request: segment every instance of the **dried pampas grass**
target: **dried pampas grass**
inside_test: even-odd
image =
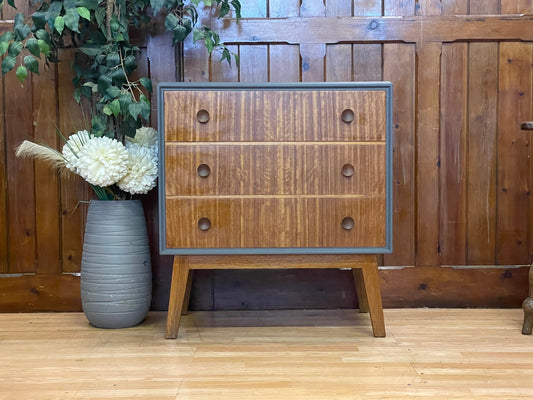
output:
[[[66,166],[64,157],[60,152],[52,148],[29,141],[25,140],[16,149],[16,155],[17,157],[38,159],[44,162],[50,166],[59,170],[62,175],[70,175],[70,171]]]

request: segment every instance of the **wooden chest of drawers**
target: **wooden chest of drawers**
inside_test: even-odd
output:
[[[162,254],[373,254],[390,252],[392,211],[391,182],[391,83],[293,84],[167,84],[159,86],[160,137],[160,241]]]

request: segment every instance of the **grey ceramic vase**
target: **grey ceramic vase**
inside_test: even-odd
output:
[[[90,202],[86,224],[81,267],[81,297],[84,314],[93,326],[101,328],[124,328],[138,325],[146,317],[151,301],[152,278],[149,246],[145,218],[140,200],[108,201],[94,200]]]

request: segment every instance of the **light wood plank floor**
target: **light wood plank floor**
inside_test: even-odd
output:
[[[89,326],[83,314],[0,314],[0,399],[227,399],[326,399],[330,400],[343,399],[530,399],[533,394],[533,336],[521,336],[522,311],[517,309],[509,310],[402,309],[385,311],[387,338],[372,338],[368,315],[349,310],[311,311],[197,312],[184,316],[177,340],[164,340],[166,313],[152,313],[140,327],[120,330],[101,330]]]

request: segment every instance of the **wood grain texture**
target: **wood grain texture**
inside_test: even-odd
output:
[[[533,11],[533,5],[530,0],[501,0],[501,14],[514,14],[529,13]]]
[[[325,60],[326,66],[326,82],[348,82],[353,80],[353,75],[352,68],[353,64],[352,59],[352,45],[346,44],[340,44],[336,45],[326,45],[326,56]]]
[[[325,62],[326,48],[325,44],[300,44],[301,70],[301,78],[302,82],[323,82],[325,79]]]
[[[0,96],[0,273],[8,273],[8,242],[7,203],[7,170],[6,147],[5,122],[4,96]],[[0,80],[0,93],[3,93],[4,83],[3,76]]]
[[[6,399],[35,398],[120,399],[138,397],[151,400],[196,399],[300,399],[305,398],[346,400],[356,398],[390,400],[407,399],[414,396],[425,399],[524,400],[530,396],[532,371],[530,338],[516,333],[520,326],[521,310],[491,310],[400,309],[385,310],[388,338],[376,339],[371,336],[368,316],[349,310],[313,310],[197,312],[183,318],[178,341],[164,340],[165,313],[150,313],[144,323],[137,327],[119,331],[92,328],[81,313],[5,314],[0,316],[4,344],[1,359],[6,366],[0,379],[0,389]],[[39,348],[39,352],[29,352],[27,348]]]
[[[384,10],[383,15],[388,16],[411,16],[415,15],[415,0],[384,0]]]
[[[386,151],[384,143],[331,145],[327,144],[304,144],[238,144],[232,145],[220,144],[181,145],[177,143],[167,143],[165,159],[166,170],[165,191],[167,197],[178,196],[221,195],[231,196],[246,195],[378,195],[385,196],[385,177]],[[207,166],[210,171],[209,176],[201,177],[198,172],[199,166]],[[354,171],[345,171],[348,177],[344,176],[342,170],[352,165]]]
[[[4,91],[9,94],[9,101],[4,101],[5,117],[5,141],[7,168],[7,200],[8,242],[8,272],[13,273],[34,272],[36,256],[35,194],[33,190],[27,190],[35,185],[34,165],[33,160],[17,158],[14,150],[24,139],[33,140],[33,131],[31,109],[28,105],[32,103],[31,79],[23,87],[17,79],[4,79]]]
[[[182,256],[176,256],[174,259],[170,297],[168,311],[166,337],[168,339],[175,339],[177,336],[182,312],[188,285],[190,272],[188,262],[188,257]]]
[[[81,267],[81,258],[87,207],[79,201],[90,200],[92,193],[83,179],[76,177],[61,178],[61,213],[62,217],[61,226],[62,261],[62,272],[79,272]],[[87,127],[81,109],[73,99],[73,86],[71,82],[73,74],[69,64],[73,61],[74,53],[70,50],[64,50],[59,53],[62,62],[57,65],[58,71],[58,80],[59,84],[57,89],[59,113],[59,129],[65,137]]]
[[[166,198],[166,217],[167,229],[166,244],[167,248],[287,248],[302,247],[307,248],[330,247],[385,247],[385,197],[330,198],[304,198],[292,196],[288,197],[228,198],[223,197],[211,198]],[[345,217],[351,217],[354,221],[354,227],[350,230],[343,229],[342,222]],[[206,231],[199,229],[200,218],[209,218],[210,228]]]
[[[295,17],[299,15],[300,7],[300,0],[268,0],[269,14],[269,18],[280,18]]]
[[[469,78],[468,99],[469,119],[468,123],[467,198],[467,257],[466,264],[470,265],[477,264],[496,265],[496,182],[497,160],[497,134],[498,114],[497,110],[498,96],[498,43],[469,43]]]
[[[269,82],[300,82],[300,60],[299,47],[296,45],[271,44],[269,47]]]
[[[2,299],[0,302],[0,312],[40,312],[48,310],[63,311],[81,311],[80,288],[79,278],[70,274],[48,275],[35,275],[31,274],[19,276],[4,276],[0,277],[0,293],[2,293]]]
[[[530,159],[529,139],[520,130],[520,122],[531,119],[531,68],[532,48],[530,43],[501,43],[499,55],[499,91],[498,116],[498,132],[497,209],[496,254],[498,263],[520,262],[525,264],[529,262],[528,242],[529,212],[529,191]]]
[[[440,229],[439,210],[439,156],[440,134],[439,129],[440,107],[439,98],[440,76],[440,65],[441,45],[437,43],[426,43],[422,48],[417,49],[419,65],[424,65],[423,69],[418,71],[417,82],[418,87],[417,100],[418,109],[417,124],[417,147],[418,155],[416,168],[417,180],[417,222],[416,236],[417,244],[416,265],[439,265],[439,233]]]
[[[415,46],[408,44],[384,44],[384,79],[391,81],[394,89],[393,102],[393,237],[393,254],[384,256],[385,265],[415,265],[415,234],[416,208],[415,204],[416,194],[415,181],[416,177],[415,162],[415,148],[416,144],[415,129],[416,100],[415,89],[416,74],[415,69]]]
[[[239,47],[240,61],[240,65],[239,69],[240,73],[240,82],[265,82],[269,81],[268,45],[243,45]]]
[[[61,274],[61,236],[60,229],[61,223],[59,182],[58,171],[40,162],[35,162],[35,199],[36,221],[36,255],[37,259],[36,270],[37,274]],[[36,142],[58,149],[58,136],[56,132],[57,120],[57,105],[55,101],[50,101],[51,98],[57,99],[56,89],[57,84],[55,75],[56,71],[55,66],[44,69],[44,63],[40,63],[40,75],[32,76],[33,96],[33,102],[32,106],[33,112],[34,138]]]
[[[474,15],[477,14],[500,14],[500,10],[501,0],[470,0],[470,14]]]
[[[468,63],[468,45],[461,43],[453,44],[443,44],[441,59],[441,88],[440,145],[440,167],[439,171],[440,195],[440,240],[441,264],[450,265],[462,265],[466,264],[467,188],[466,180],[467,170],[467,135]]]
[[[224,63],[217,60],[210,59],[210,81],[217,82],[235,82],[239,81],[239,70],[234,66],[228,65],[225,61]],[[233,45],[229,45],[225,47],[227,47],[230,53],[239,54],[239,46]]]
[[[165,93],[165,137],[168,142],[209,141],[225,142],[242,141],[275,141],[385,141],[385,91],[298,91],[269,91],[268,95],[260,91],[206,91],[199,94],[189,90],[185,91]],[[355,112],[354,123],[344,123],[340,117],[343,111],[349,108]],[[202,109],[207,110],[210,116],[209,122],[201,124],[197,119],[197,112]],[[297,103],[303,108],[297,113],[291,112],[277,113],[278,109],[291,110]],[[322,118],[315,112],[317,106],[324,115],[337,116],[336,118]],[[262,115],[250,118],[264,109]]]

